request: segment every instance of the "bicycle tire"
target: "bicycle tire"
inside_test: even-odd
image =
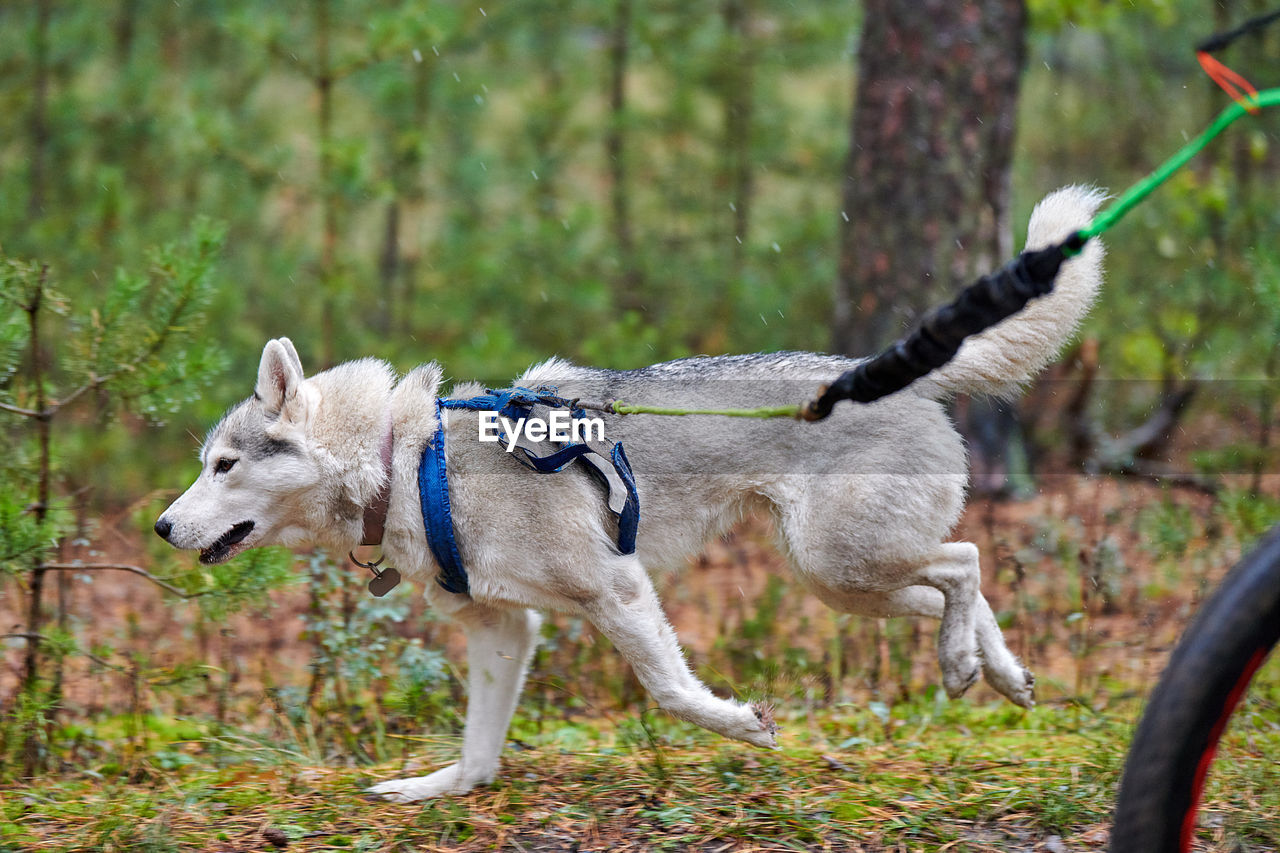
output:
[[[1221,735],[1252,678],[1280,637],[1280,529],[1277,525],[1256,548],[1230,571],[1214,594],[1205,602],[1179,641],[1145,709],[1130,748],[1120,786],[1110,844],[1111,853],[1179,853],[1189,850],[1196,827],[1196,816],[1207,773]]]

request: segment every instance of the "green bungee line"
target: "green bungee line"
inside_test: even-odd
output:
[[[622,415],[635,414],[647,414],[673,416],[698,415],[713,415],[731,417],[773,418],[774,417],[800,417],[801,405],[796,405],[756,408],[758,409],[686,409],[664,408],[639,404],[629,404],[617,399],[608,406],[614,413]]]
[[[1280,87],[1260,91],[1244,103],[1237,101],[1225,108],[1205,130],[1187,143],[1155,170],[1133,185],[1093,219],[1089,226],[1077,233],[1086,241],[1100,235],[1112,227],[1132,209],[1143,201],[1235,121],[1248,113],[1250,108],[1264,108],[1280,105]],[[670,416],[711,415],[734,417],[769,418],[782,417],[802,418],[804,404],[750,409],[678,409],[626,403],[618,400],[601,407],[620,415],[645,414]]]
[[[1098,236],[1110,228],[1203,149],[1232,123],[1248,112],[1248,107],[1262,108],[1280,105],[1280,87],[1260,91],[1257,95],[1247,99],[1247,105],[1240,102],[1234,102],[1222,111],[1206,129],[1186,144],[1154,171],[1126,191],[1114,202],[1096,216],[1088,227],[1079,233],[1085,240]]]

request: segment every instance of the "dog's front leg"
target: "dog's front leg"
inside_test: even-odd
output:
[[[629,662],[637,677],[662,709],[675,716],[726,736],[764,747],[776,748],[776,732],[770,708],[717,698],[689,669],[675,634],[665,616],[649,578],[638,561],[631,559],[614,563],[606,590],[584,605],[584,613]]]
[[[472,605],[454,616],[462,623],[467,637],[469,670],[467,715],[464,729],[462,753],[459,761],[426,776],[384,782],[370,788],[369,792],[395,802],[409,802],[450,794],[462,794],[476,786],[491,783],[496,775],[508,728],[516,707],[529,661],[537,643],[540,617],[532,610],[498,610]]]

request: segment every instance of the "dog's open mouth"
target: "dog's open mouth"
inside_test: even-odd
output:
[[[204,564],[215,564],[227,560],[239,550],[235,547],[240,544],[254,528],[254,521],[244,521],[235,525],[210,546],[200,551],[199,561]]]

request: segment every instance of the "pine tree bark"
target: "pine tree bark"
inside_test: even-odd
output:
[[[724,0],[721,11],[727,45],[723,73],[723,102],[724,116],[723,159],[724,183],[731,197],[732,231],[727,242],[732,251],[731,275],[735,281],[741,277],[745,261],[745,247],[749,232],[754,190],[751,151],[754,111],[754,65],[756,58],[750,30],[753,11],[749,0]]]
[[[338,198],[334,187],[333,134],[333,92],[335,81],[330,52],[331,24],[329,0],[315,0],[313,8],[316,33],[316,58],[312,82],[315,88],[318,104],[317,120],[318,174],[321,214],[321,244],[320,267],[321,291],[321,328],[320,341],[321,363],[326,369],[337,364],[335,343],[337,304],[336,252],[338,240]]]
[[[39,0],[36,4],[36,19],[31,46],[33,51],[34,69],[33,93],[30,120],[31,149],[30,168],[30,183],[27,211],[29,219],[37,219],[43,215],[45,204],[47,163],[50,134],[47,111],[50,76],[50,54],[49,33],[52,10],[51,0]]]
[[[723,54],[718,72],[723,108],[723,133],[721,145],[721,188],[729,196],[730,232],[722,238],[730,250],[729,261],[716,304],[711,340],[704,341],[704,347],[712,350],[722,348],[728,337],[741,292],[754,196],[752,141],[754,117],[754,66],[757,60],[751,32],[754,11],[750,0],[724,0],[721,10],[724,32]]]
[[[932,304],[1013,253],[1009,221],[1009,181],[1019,81],[1025,58],[1026,9],[1023,0],[985,0],[957,3],[946,0],[867,0],[859,54],[850,146],[842,196],[843,218],[833,332],[833,350],[861,355],[886,344]]]
[[[609,122],[605,138],[605,151],[610,182],[611,227],[619,255],[620,270],[615,283],[615,302],[620,310],[642,311],[644,306],[644,281],[637,251],[631,212],[630,182],[627,155],[628,120],[627,103],[627,82],[629,70],[629,46],[632,12],[632,0],[616,0],[609,42]]]

